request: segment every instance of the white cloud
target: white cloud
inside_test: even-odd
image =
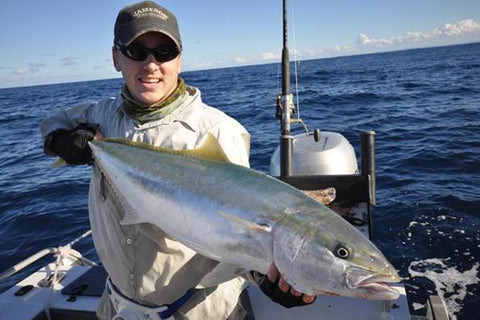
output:
[[[42,63],[28,63],[28,67],[15,68],[9,67],[4,67],[0,68],[0,70],[10,70],[8,74],[15,76],[34,76],[39,72],[41,68],[46,67],[46,64]]]
[[[401,35],[382,38],[372,38],[365,34],[359,34],[356,44],[348,45],[336,44],[320,48],[311,47],[309,48],[290,48],[290,60],[295,60],[341,56],[369,52],[378,52],[390,50],[396,50],[412,48],[419,48],[429,46],[456,44],[476,41],[480,41],[480,23],[472,19],[468,19],[453,23],[448,23],[441,27],[433,29],[427,32],[413,31],[407,32]],[[226,66],[278,62],[281,62],[281,52],[269,51],[254,57],[239,55],[227,59],[228,61],[215,60],[214,62],[208,61],[190,65],[187,69],[195,70],[200,69],[207,69]]]
[[[403,35],[387,38],[371,38],[364,34],[360,34],[357,40],[357,44],[364,47],[380,47],[396,45],[405,45],[418,44],[424,42],[446,38],[460,38],[466,35],[478,33],[480,39],[480,24],[472,19],[467,19],[453,24],[447,23],[442,27],[433,29],[432,31],[423,33],[423,32],[414,31],[408,32]]]
[[[338,52],[342,52],[349,51],[351,48],[348,46],[335,45],[333,49],[333,51]]]
[[[314,57],[314,56],[318,55],[319,51],[318,53],[318,50],[312,49],[305,49],[304,51],[306,55],[311,56],[309,57]]]
[[[17,76],[21,75],[25,75],[27,73],[25,69],[16,69],[12,70],[11,74],[13,75],[17,75]]]
[[[467,19],[454,24],[446,24],[442,27],[434,30],[432,34],[439,36],[455,36],[464,34],[469,33],[480,32],[480,24],[475,21],[476,20],[471,19]]]
[[[291,56],[296,58],[298,59],[302,57],[303,55],[304,57],[304,52],[300,50],[296,49],[292,49],[294,50],[290,50],[290,54]]]
[[[347,53],[351,51],[351,47],[346,45],[338,45],[338,44],[331,47],[327,47],[322,50],[323,53],[329,55],[336,55],[344,53]]]
[[[235,57],[234,60],[236,63],[243,64],[248,62],[248,59],[245,57]]]
[[[210,61],[207,61],[193,65],[193,69],[207,69],[211,68],[215,66],[215,63],[214,63]]]
[[[76,60],[80,59],[77,57],[66,57],[62,59],[61,59],[63,67],[64,66],[71,66],[76,65],[78,64]]]
[[[29,63],[29,70],[31,74],[36,74],[39,70],[41,68],[46,66],[45,64],[41,63]]]
[[[282,57],[278,54],[276,54],[272,52],[268,52],[266,53],[262,53],[260,57],[260,60],[265,61],[274,60],[278,60]]]

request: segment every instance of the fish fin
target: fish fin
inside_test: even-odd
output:
[[[221,262],[201,279],[200,283],[198,284],[196,288],[205,288],[212,287],[233,279],[239,276],[244,273],[245,273],[245,269],[237,265],[230,264]]]
[[[230,162],[217,139],[210,133],[207,133],[201,144],[198,148],[192,149],[182,150],[178,150],[160,147],[140,142],[133,141],[128,139],[116,138],[109,138],[104,140],[104,141],[128,145],[158,152],[187,156],[199,159],[211,161],[223,162],[227,163]]]
[[[95,162],[94,165],[99,171],[101,175],[100,179],[99,188],[98,192],[100,193],[104,200],[110,195],[116,199],[119,206],[117,210],[123,212],[123,217],[119,224],[123,225],[127,225],[136,224],[147,222],[142,219],[140,215],[127,201],[123,194],[118,190],[116,186],[109,182],[110,181],[107,175],[102,167],[100,163]],[[110,192],[106,192],[107,188],[109,188]]]
[[[124,213],[124,218],[120,221],[120,225],[128,225],[144,223],[146,221],[142,221],[142,220],[136,211],[134,211],[131,207],[127,205],[125,206],[123,201],[122,200],[122,205]]]
[[[207,133],[206,137],[198,148],[191,150],[184,150],[187,154],[191,153],[191,156],[206,160],[224,162],[230,162],[217,139],[210,133]]]
[[[233,223],[239,227],[246,227],[249,229],[257,230],[267,232],[271,232],[271,228],[268,224],[258,223],[241,218],[233,214],[228,213],[223,211],[217,211],[218,214],[228,219],[233,222]]]
[[[64,159],[60,158],[59,158],[49,166],[52,168],[57,168],[67,165],[66,161]]]
[[[143,219],[142,218],[138,211],[134,210],[134,208],[126,201],[125,197],[114,188],[113,187],[113,191],[120,204],[121,208],[123,212],[123,217],[121,221],[120,220],[120,225],[127,225],[138,224],[148,222]]]

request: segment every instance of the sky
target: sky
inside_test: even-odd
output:
[[[416,48],[480,42],[480,0],[288,0],[289,44],[292,59],[304,60]],[[133,1],[126,0],[2,0],[2,8],[0,12],[0,88],[103,79],[120,78],[121,74],[114,70],[111,58],[114,24],[118,11]],[[183,71],[195,70],[279,62],[282,48],[282,0],[244,0],[240,1],[214,0],[160,0],[157,2],[175,13],[179,22],[183,45]]]

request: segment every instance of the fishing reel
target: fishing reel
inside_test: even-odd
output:
[[[290,105],[289,106],[290,115],[296,114],[295,113],[295,108],[293,103],[287,103],[287,102],[283,95],[279,93],[276,98],[276,118],[280,120],[282,119],[282,117],[284,110],[284,104]],[[290,94],[291,101],[293,101],[293,96],[294,95]]]

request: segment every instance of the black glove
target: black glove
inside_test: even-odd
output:
[[[69,164],[81,165],[82,164],[93,164],[92,152],[87,142],[93,140],[99,125],[97,124],[92,124],[84,123],[71,130],[59,129],[50,133],[45,137],[44,146],[44,152],[48,155],[57,155],[65,160]]]
[[[252,271],[252,275],[259,285],[260,288],[265,295],[269,297],[272,301],[281,305],[286,308],[298,307],[301,306],[308,305],[314,302],[316,298],[311,302],[307,303],[303,301],[303,294],[300,296],[296,296],[291,293],[290,290],[288,292],[284,292],[278,287],[278,283],[280,279],[279,276],[275,282],[270,281],[267,276],[254,271]]]

